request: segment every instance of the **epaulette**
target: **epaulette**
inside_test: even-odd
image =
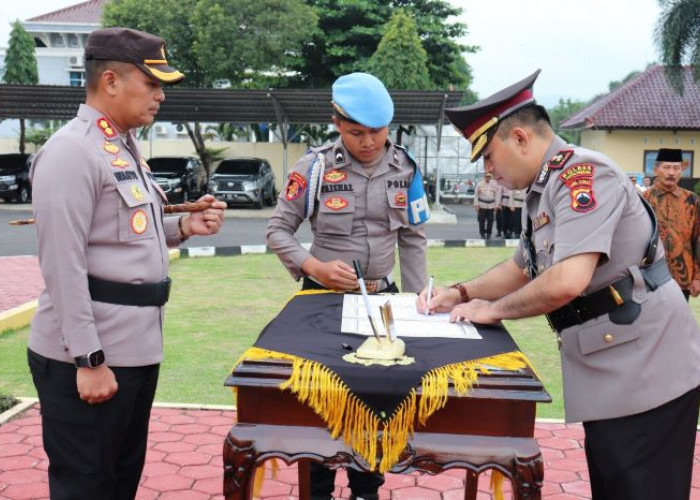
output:
[[[543,186],[547,184],[551,171],[560,169],[564,167],[574,153],[573,149],[563,149],[559,151],[548,160],[542,168],[536,182],[536,185]]]

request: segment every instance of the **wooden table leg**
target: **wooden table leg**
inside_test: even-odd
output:
[[[255,470],[255,457],[257,453],[253,443],[249,441],[238,441],[230,432],[224,443],[223,455],[224,463],[224,483],[223,487],[225,500],[251,500],[252,496],[253,482]]]
[[[298,474],[299,496],[299,500],[310,500],[311,495],[310,488],[310,460],[303,459],[298,461]]]
[[[465,486],[465,493],[464,500],[476,500],[477,496],[478,488],[478,474],[471,470],[467,469],[466,479]]]
[[[514,485],[514,500],[541,500],[541,490],[543,483],[544,471],[544,467],[541,454],[526,458],[515,458]]]

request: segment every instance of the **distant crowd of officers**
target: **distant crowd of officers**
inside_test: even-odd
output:
[[[521,232],[521,214],[527,190],[510,190],[498,184],[492,177],[490,173],[486,173],[483,179],[477,183],[474,196],[474,206],[477,213],[480,234],[482,239],[491,239],[495,219],[497,238],[518,238]]]

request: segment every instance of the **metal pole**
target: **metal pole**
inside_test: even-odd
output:
[[[440,182],[441,178],[440,171],[440,149],[438,148],[436,152],[436,186],[435,193],[436,191],[435,205],[440,205]]]

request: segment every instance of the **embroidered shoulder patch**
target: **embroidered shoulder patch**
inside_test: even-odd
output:
[[[571,157],[573,155],[574,151],[570,149],[564,149],[556,153],[547,163],[549,169],[556,169],[563,168],[568,161]]]
[[[292,201],[299,198],[302,194],[306,188],[307,182],[305,178],[300,174],[294,171],[290,176],[287,184],[285,197],[288,201]]]
[[[108,139],[115,138],[118,134],[115,128],[107,118],[103,116],[97,119],[96,123],[98,127],[104,136]]]
[[[558,176],[570,190],[571,202],[571,208],[578,212],[587,212],[593,210],[597,205],[593,188],[593,181],[595,168],[593,164],[585,163],[571,165]]]

